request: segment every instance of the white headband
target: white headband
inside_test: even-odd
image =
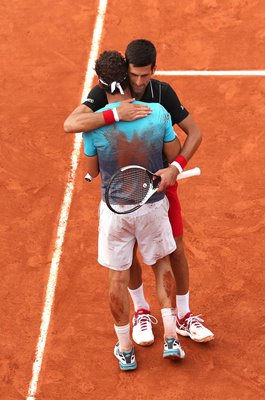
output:
[[[110,86],[111,90],[111,94],[112,93],[114,92],[116,88],[118,88],[120,92],[120,94],[124,95],[124,92],[122,88],[120,83],[115,81],[114,81],[110,84],[108,84],[101,79],[98,80],[103,84],[107,86]]]

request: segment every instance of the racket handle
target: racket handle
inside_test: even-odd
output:
[[[187,178],[194,176],[199,176],[201,173],[201,171],[199,167],[195,167],[195,168],[181,172],[179,175],[178,173],[177,180],[179,180]]]
[[[88,173],[87,173],[84,178],[86,181],[91,182],[93,179],[93,177]]]

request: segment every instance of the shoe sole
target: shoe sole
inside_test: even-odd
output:
[[[214,340],[214,334],[213,336],[209,336],[205,338],[199,339],[195,338],[191,336],[189,337],[194,341],[199,343],[208,342]]]
[[[204,342],[208,342],[214,339],[214,335],[208,336],[204,338],[199,339],[195,337],[191,334],[185,331],[181,330],[180,331],[177,327],[176,329],[176,332],[181,335],[185,337],[190,337],[193,341],[201,343]]]
[[[171,353],[164,353],[163,356],[163,358],[168,359],[175,360],[179,359],[183,359],[185,358],[185,354],[184,356],[179,355],[181,354]]]
[[[124,366],[124,365],[119,363],[120,369],[120,370],[125,371],[131,371],[136,369],[137,367],[137,363],[130,365],[128,365]]]
[[[137,342],[133,339],[136,344],[141,346],[146,347],[151,346],[154,342],[154,340],[146,342]]]

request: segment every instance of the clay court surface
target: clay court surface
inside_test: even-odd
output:
[[[187,355],[185,361],[173,363],[162,359],[162,322],[154,288],[154,278],[148,267],[144,265],[144,281],[147,297],[159,322],[153,329],[157,340],[150,348],[135,347],[139,368],[133,373],[121,373],[112,352],[116,339],[108,303],[106,271],[97,264],[97,208],[100,197],[99,179],[90,184],[84,182],[85,160],[81,153],[61,256],[50,324],[36,391],[31,399],[44,400],[136,400],[198,400],[257,400],[265,397],[264,338],[265,329],[264,308],[264,211],[265,203],[264,180],[265,143],[264,126],[265,100],[265,76],[157,76],[170,83],[203,131],[203,144],[188,165],[201,167],[202,175],[180,183],[179,193],[182,205],[185,228],[185,245],[190,267],[191,305],[194,314],[202,313],[208,327],[214,331],[216,339],[206,345],[180,338]],[[63,120],[80,103],[98,6],[98,1],[2,0],[0,32],[1,38],[1,215],[0,354],[0,400],[18,400],[27,398],[35,355],[60,214],[70,167],[75,135],[63,133]],[[265,5],[263,1],[232,0],[172,1],[127,1],[109,0],[98,51],[116,49],[123,52],[128,42],[136,38],[148,38],[154,42],[158,51],[158,70],[265,70]]]

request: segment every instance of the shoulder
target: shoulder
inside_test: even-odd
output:
[[[151,81],[150,82],[153,87],[153,89],[155,92],[159,92],[161,90],[163,92],[167,92],[169,90],[174,91],[174,90],[170,84],[166,82],[155,79],[151,79]]]
[[[157,79],[151,79],[148,85],[142,98],[142,101],[151,102],[157,102],[162,103],[167,100],[167,98],[171,99],[172,95],[176,96],[175,92],[171,86],[166,82],[161,81]]]
[[[104,89],[100,88],[99,85],[96,85],[96,86],[92,88],[90,92],[88,94],[87,99],[82,103],[92,109],[94,111],[95,111],[100,108],[104,107],[105,104],[107,104],[107,98]]]
[[[97,85],[93,87],[88,94],[86,101],[88,101],[92,103],[94,102],[94,99],[95,97],[100,98],[100,97],[104,98],[105,96],[105,91]]]

